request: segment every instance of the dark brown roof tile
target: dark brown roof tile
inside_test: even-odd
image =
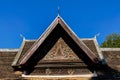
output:
[[[108,65],[114,69],[120,71],[120,51],[116,51],[111,50],[107,51],[102,51],[103,54]]]
[[[12,62],[14,59],[14,58],[18,51],[16,50],[17,51],[12,50],[14,51],[10,50],[11,51],[5,50],[3,48],[2,52],[0,49],[0,71],[1,69],[0,74],[0,79],[5,78],[3,79],[8,78],[19,78],[18,75],[15,75],[12,67],[11,66]]]

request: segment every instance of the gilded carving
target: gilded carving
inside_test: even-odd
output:
[[[54,61],[60,60],[64,60],[62,61],[69,60],[80,60],[76,54],[74,52],[65,42],[62,38],[59,38],[59,39],[52,48],[42,60],[46,60],[44,61],[49,60],[56,60]]]
[[[68,73],[69,75],[73,75],[74,74],[74,70],[72,69],[68,69]]]
[[[50,75],[51,74],[51,70],[49,69],[50,68],[46,69],[46,75]]]

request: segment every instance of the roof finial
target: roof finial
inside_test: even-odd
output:
[[[25,37],[21,34],[20,33],[20,37],[24,39],[22,40],[25,40]]]
[[[101,34],[99,33],[98,33],[93,37],[95,38]]]
[[[58,16],[60,16],[60,7],[58,5]]]

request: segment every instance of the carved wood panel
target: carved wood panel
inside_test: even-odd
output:
[[[53,69],[49,68],[42,68],[44,69],[40,68],[42,69],[37,68],[30,74],[33,75],[72,75],[85,74],[91,74],[92,73],[89,69],[85,68],[77,69],[79,68],[51,68]]]
[[[57,42],[55,44],[47,54],[42,60],[43,61],[77,61],[75,60],[79,61],[77,60],[81,61],[79,58],[74,52],[65,42],[62,38],[59,38]]]

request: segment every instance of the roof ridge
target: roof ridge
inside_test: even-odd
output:
[[[20,48],[13,61],[11,65],[14,66],[16,66],[19,59],[21,55],[22,50],[25,44],[25,40],[24,38]]]
[[[12,48],[14,49],[6,48],[0,48],[0,52],[16,52],[20,49],[15,48],[17,49]]]
[[[94,40],[93,40],[95,44],[98,54],[98,55],[101,60],[102,64],[106,64],[106,61],[103,55],[101,50],[97,41],[97,39],[98,38],[94,37]]]
[[[78,38],[81,40],[94,40],[94,38]]]
[[[26,39],[25,41],[29,42],[32,41],[37,41],[37,39]]]
[[[120,51],[120,48],[100,48],[102,52],[103,51]]]

